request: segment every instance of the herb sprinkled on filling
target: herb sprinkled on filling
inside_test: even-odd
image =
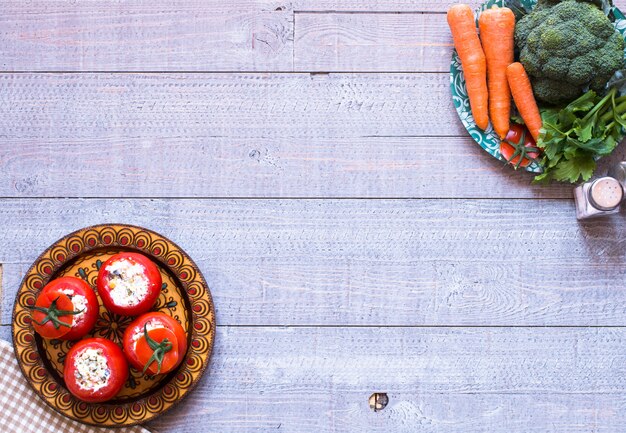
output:
[[[149,282],[146,276],[144,266],[139,263],[133,262],[126,259],[122,259],[114,262],[106,267],[106,271],[109,272],[109,279],[108,283],[110,290],[110,296],[116,305],[125,306],[132,306],[136,305],[144,299],[148,293]]]
[[[86,390],[97,391],[107,385],[111,374],[107,361],[101,349],[87,348],[76,356],[74,361],[75,365],[75,369],[74,376],[79,387]]]

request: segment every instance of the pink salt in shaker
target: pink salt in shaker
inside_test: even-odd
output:
[[[583,184],[575,188],[574,192],[576,205],[576,218],[580,220],[618,213],[624,196],[624,189],[618,180],[612,177],[607,176]]]

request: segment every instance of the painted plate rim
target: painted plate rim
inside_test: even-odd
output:
[[[473,119],[465,86],[465,81],[460,60],[454,47],[451,55],[450,70],[450,85],[452,100],[456,111],[464,127],[471,137],[479,146],[493,157],[506,164],[507,162],[502,156],[499,149],[500,145],[500,140],[493,130],[491,122],[486,130],[480,130]],[[626,19],[621,11],[616,6],[612,6],[609,15],[613,15],[615,28],[626,40]],[[477,20],[480,12],[493,5],[504,6],[506,0],[487,0],[480,5],[475,11],[475,16]],[[534,162],[524,169],[534,174],[538,174],[542,173],[543,169],[540,164]],[[523,3],[534,6],[537,0],[522,0]],[[625,50],[625,60],[626,58],[626,48]]]
[[[208,367],[214,347],[216,327],[215,309],[210,289],[197,265],[181,247],[166,237],[150,229],[135,225],[119,223],[108,223],[86,226],[65,235],[53,243],[42,252],[29,268],[21,282],[15,298],[12,315],[12,338],[14,353],[23,376],[38,397],[59,414],[87,425],[116,428],[134,426],[154,419],[178,405],[196,386]],[[30,316],[19,299],[25,295],[34,295],[50,281],[52,276],[69,262],[84,254],[107,247],[128,249],[140,252],[156,262],[175,276],[188,303],[190,342],[185,358],[169,381],[139,399],[118,404],[98,403],[85,403],[71,395],[48,371],[40,355],[32,326],[21,319]],[[85,243],[78,251],[70,250],[69,242],[74,238],[84,239],[85,235],[95,232],[99,235],[106,231],[110,232],[110,242],[102,243],[95,241],[93,245]],[[146,232],[151,241],[142,246],[120,243],[120,233]],[[43,262],[49,263],[50,269],[49,277],[44,278],[38,277],[37,268]],[[168,264],[165,260],[173,252],[178,252],[183,259],[178,266]],[[155,253],[150,249],[155,241],[160,241],[170,248]],[[51,259],[53,250],[63,248],[65,252],[63,260]],[[70,410],[73,406],[85,406],[83,418]],[[28,288],[29,279],[39,279],[40,288]],[[93,415],[98,415],[102,407],[106,418],[96,420]],[[132,408],[138,405],[142,408],[139,415],[131,413]],[[162,406],[159,408],[149,408],[151,399]],[[36,381],[29,373],[33,372],[37,376],[43,368],[44,372]],[[166,388],[171,388],[174,398],[164,395]],[[60,399],[67,399],[68,395],[69,399],[64,408],[59,406]],[[47,385],[50,395],[44,395],[41,390]],[[178,383],[181,376],[190,382],[182,384]],[[36,359],[26,358],[34,352]],[[193,307],[201,307],[198,312]],[[194,290],[191,294],[190,284]]]

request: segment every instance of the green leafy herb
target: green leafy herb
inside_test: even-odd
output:
[[[622,136],[622,129],[626,127],[626,96],[617,97],[617,88],[613,87],[602,97],[598,96],[592,89],[562,109],[556,108],[544,109],[541,113],[543,125],[537,145],[544,151],[541,163],[544,168],[544,172],[536,177],[534,181],[540,181],[553,179],[558,181],[577,182],[581,179],[586,181],[591,177],[596,166],[596,159],[611,153],[617,145]]]

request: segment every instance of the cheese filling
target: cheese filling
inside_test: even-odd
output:
[[[111,373],[102,349],[87,348],[76,356],[74,360],[75,371],[74,374],[76,382],[81,389],[92,391],[96,391],[106,386],[109,381]]]
[[[75,311],[80,311],[80,313],[73,315],[73,325],[80,323],[82,321],[87,310],[87,301],[85,297],[81,295],[77,295],[72,289],[61,289],[60,292],[68,296],[72,303]]]
[[[106,267],[106,271],[109,272],[109,278],[108,285],[110,289],[110,295],[113,301],[116,305],[128,307],[136,305],[142,301],[148,295],[149,281],[145,274],[145,269],[143,265],[132,262],[126,259],[122,259],[114,262]]]

